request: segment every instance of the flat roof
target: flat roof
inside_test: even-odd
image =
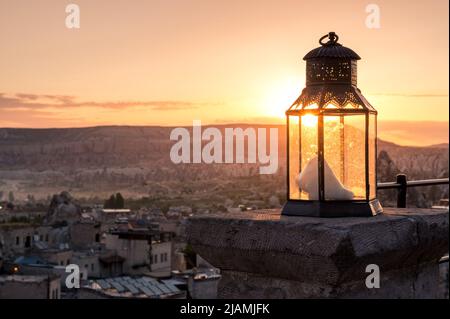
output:
[[[3,275],[5,276],[0,276],[0,282],[14,282],[33,283],[39,283],[47,280],[49,276],[43,275]]]
[[[102,209],[102,212],[107,213],[122,213],[120,212],[124,213],[131,212],[131,210],[129,209]]]
[[[173,282],[161,282],[153,278],[144,276],[140,277],[136,277],[122,276],[123,277],[118,277],[90,280],[88,284],[84,287],[98,291],[111,296],[142,298],[160,298],[166,296],[171,296],[183,293],[184,292],[177,288]]]

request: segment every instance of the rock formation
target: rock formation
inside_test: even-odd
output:
[[[66,191],[62,191],[59,195],[57,194],[53,195],[46,218],[46,222],[49,224],[53,224],[62,222],[66,222],[69,224],[79,219],[81,214],[81,207],[77,204],[75,202],[71,195]]]

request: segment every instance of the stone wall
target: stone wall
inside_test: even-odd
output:
[[[188,240],[195,251],[214,266],[221,269],[222,278],[218,287],[218,298],[443,298],[438,263],[441,257],[449,252],[449,222],[448,211],[428,209],[387,209],[382,215],[364,218],[322,218],[281,216],[279,210],[250,211],[233,214],[219,214],[190,218],[186,230]],[[379,270],[380,288],[371,288],[366,285],[368,265],[376,265]]]

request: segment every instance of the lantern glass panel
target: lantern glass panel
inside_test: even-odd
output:
[[[326,200],[361,200],[366,199],[366,181],[365,174],[366,170],[365,153],[365,114],[358,115],[348,115],[324,116],[324,184],[325,188],[324,192]]]
[[[376,121],[376,114],[370,114],[369,117],[368,146],[369,148],[368,153],[369,159],[368,157],[369,179],[369,199],[376,199],[376,160],[377,156],[376,151],[376,136],[377,132]]]
[[[301,169],[300,171],[303,172],[303,180],[301,181],[302,187],[300,195],[300,199],[305,200],[318,200],[318,170],[317,165],[318,143],[318,116],[310,114],[307,114],[300,117],[301,125],[301,143],[300,147]],[[299,180],[297,180],[297,189],[299,189]]]
[[[300,164],[299,165],[300,157],[300,139],[299,132],[300,134],[299,120],[299,116],[289,116],[288,120],[289,148],[289,166],[288,170],[289,174],[289,198],[296,200],[300,199],[300,194],[298,186],[297,179],[299,174]]]

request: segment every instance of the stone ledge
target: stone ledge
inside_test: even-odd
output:
[[[348,299],[375,298],[422,298],[426,299],[433,298],[442,298],[443,295],[440,289],[436,289],[436,285],[434,282],[438,276],[438,270],[435,265],[427,264],[429,265],[422,265],[418,268],[404,268],[399,270],[383,271],[381,275],[380,285],[380,289],[367,289],[363,281],[357,280],[342,283],[338,286],[334,286],[320,283],[303,282],[262,276],[257,274],[229,271],[224,271],[218,289],[218,294],[221,298],[230,299],[238,298],[243,299],[277,299],[332,298]]]
[[[223,271],[261,276],[267,278],[295,281],[314,286],[322,285],[328,289],[335,290],[351,282],[364,282],[367,275],[364,268],[369,264],[377,264],[383,273],[393,272],[403,269],[418,269],[424,265],[436,263],[448,250],[448,228],[449,222],[448,211],[424,209],[394,209],[386,208],[384,214],[367,218],[337,218],[329,219],[321,218],[280,216],[280,210],[270,210],[250,211],[233,214],[220,214],[191,218],[188,222],[186,232],[190,243],[198,254]]]

